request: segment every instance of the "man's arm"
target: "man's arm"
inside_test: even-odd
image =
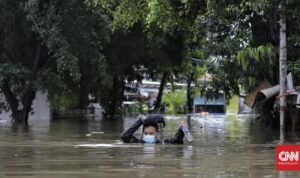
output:
[[[133,137],[134,132],[143,124],[143,121],[141,116],[139,116],[137,120],[126,130],[121,134],[121,139],[122,139],[124,143],[128,143],[132,142],[135,143],[139,141],[134,135]]]
[[[161,123],[163,128],[164,127],[165,127],[166,124],[164,119],[163,116],[162,116],[158,114],[149,114],[145,116],[143,122],[152,122]]]
[[[179,127],[174,137],[170,139],[167,139],[163,142],[167,143],[176,144],[183,144],[184,133],[183,132],[181,128],[182,127]]]

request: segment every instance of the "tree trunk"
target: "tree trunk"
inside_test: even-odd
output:
[[[106,113],[109,119],[114,119],[117,114],[121,105],[121,104],[123,100],[123,95],[125,88],[125,84],[122,77],[115,75],[113,78],[113,87],[110,95],[112,99],[109,100],[108,107],[108,112]]]
[[[22,111],[23,115],[22,120],[26,123],[27,123],[30,111],[32,110],[32,106],[33,100],[34,100],[36,95],[36,91],[32,90],[33,89],[28,89],[26,93],[23,95],[22,100],[23,107]]]
[[[193,100],[191,90],[191,84],[193,80],[194,76],[194,72],[192,72],[189,77],[187,81],[187,102],[188,112],[191,113],[193,112]]]
[[[113,86],[111,95],[112,93],[112,98],[110,106],[110,110],[109,112],[110,118],[114,118],[114,117],[116,113],[116,105],[117,99],[118,83],[118,78],[119,77],[115,76],[113,78]]]
[[[89,92],[88,90],[89,86],[88,86],[89,84],[85,82],[88,81],[85,77],[86,76],[82,75],[80,81],[79,95],[79,99],[78,108],[81,109],[85,109],[88,105],[89,100],[88,97]]]
[[[10,107],[12,114],[12,120],[15,122],[22,123],[26,123],[28,122],[29,114],[30,113],[32,104],[36,94],[36,91],[29,89],[25,92],[21,98],[22,106],[23,107],[19,107],[19,102],[18,100],[11,90],[7,81],[4,81],[2,88],[2,90],[7,101]]]
[[[161,104],[162,97],[165,85],[166,85],[167,79],[167,78],[169,74],[168,72],[164,72],[160,83],[159,91],[156,101],[154,109],[156,110],[160,108]]]

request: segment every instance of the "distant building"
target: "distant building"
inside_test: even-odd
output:
[[[193,112],[196,113],[204,111],[206,112],[213,113],[226,113],[226,101],[224,92],[220,92],[219,96],[215,99],[207,99],[206,97],[202,96],[196,96],[193,100],[193,108],[194,106]],[[142,83],[138,84],[129,84],[126,86],[132,86],[136,87],[136,89],[134,93],[125,92],[125,97],[128,98],[134,94],[139,96],[143,96],[145,98],[150,100],[157,96],[157,94],[159,91],[160,82],[143,80]],[[184,83],[180,83],[174,82],[174,88],[175,90],[184,89],[188,86]],[[171,90],[171,84],[167,83],[165,87],[164,92],[170,92]],[[200,80],[206,81],[211,79],[211,75],[207,74]],[[194,84],[192,84],[192,87],[194,87]]]
[[[206,98],[208,97],[202,96],[198,96],[194,98],[193,103],[193,112],[196,113],[206,112],[211,113],[226,113],[226,100],[224,92],[220,92],[217,98],[211,99]]]

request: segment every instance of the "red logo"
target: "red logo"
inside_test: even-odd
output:
[[[276,146],[276,170],[279,171],[300,171],[300,145],[280,145]]]

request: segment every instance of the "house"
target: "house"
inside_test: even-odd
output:
[[[196,96],[193,100],[193,112],[196,113],[208,112],[209,113],[226,113],[226,100],[224,92],[219,92],[219,94],[217,98],[208,98],[204,96]]]

